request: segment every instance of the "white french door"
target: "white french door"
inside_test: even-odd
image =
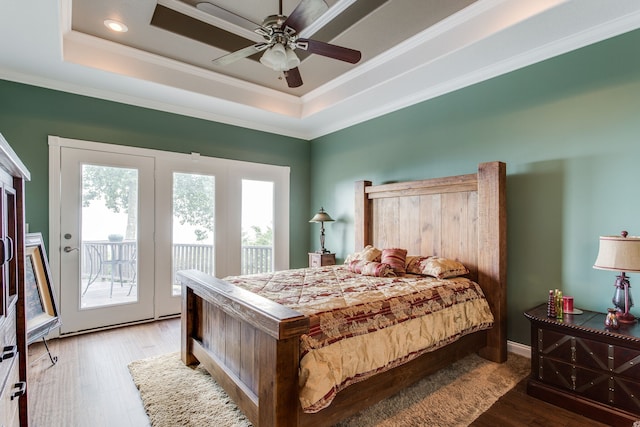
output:
[[[211,162],[201,159],[197,161],[190,157],[173,156],[159,156],[156,164],[158,171],[156,182],[159,188],[156,201],[156,216],[157,220],[156,233],[156,293],[155,300],[156,318],[181,312],[181,287],[177,280],[176,272],[180,270],[197,269],[215,276],[219,275],[222,271],[219,267],[225,252],[216,249],[225,247],[227,233],[225,217],[218,206],[224,206],[225,188],[224,168],[215,161]]]
[[[61,333],[68,333],[154,318],[154,159],[150,157],[120,154],[87,149],[62,147],[60,153],[61,174],[60,257],[60,309],[62,321]]]
[[[180,314],[181,288],[176,279],[176,270],[197,269],[219,277],[289,268],[289,167],[284,167],[177,153],[68,139],[50,136],[49,178],[50,190],[49,252],[52,276],[57,284],[63,334],[72,333]]]

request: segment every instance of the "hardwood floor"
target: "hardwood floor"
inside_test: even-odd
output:
[[[471,425],[475,427],[589,427],[606,427],[608,424],[603,424],[532,397],[526,393],[526,378],[513,389],[496,402],[493,406],[474,421]]]
[[[180,319],[169,319],[160,321],[71,337],[51,340],[49,346],[53,355],[58,357],[58,363],[54,366],[46,356],[34,361],[45,351],[42,342],[32,344],[29,348],[30,367],[28,373],[30,425],[38,427],[146,427],[149,423],[136,388],[132,381],[127,366],[131,361],[180,350]]]
[[[29,377],[29,404],[31,427],[145,427],[149,424],[137,391],[131,379],[127,366],[132,361],[156,355],[179,351],[180,319],[169,319],[156,322],[49,341],[50,349],[58,358],[58,363],[52,366],[47,356],[36,360],[44,352],[44,346],[40,343],[33,343],[29,349],[30,364]],[[471,424],[477,427],[515,427],[532,426],[599,427],[604,425],[526,395],[526,383],[523,381]]]

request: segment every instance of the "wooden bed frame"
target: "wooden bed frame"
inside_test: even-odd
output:
[[[355,227],[355,249],[359,250],[369,243],[379,248],[398,247],[407,248],[409,255],[437,255],[460,260],[471,270],[470,277],[481,285],[495,318],[493,329],[472,333],[443,348],[425,354],[410,362],[348,387],[339,393],[329,407],[314,414],[303,413],[298,398],[299,336],[308,330],[309,320],[302,314],[198,271],[193,270],[177,272],[183,287],[181,357],[184,363],[190,365],[200,362],[227,392],[254,426],[326,426],[331,425],[399,391],[414,382],[472,352],[478,352],[482,357],[497,362],[504,362],[507,356],[506,339],[506,210],[505,193],[506,167],[503,162],[480,163],[477,173],[451,177],[373,186],[367,181],[356,182]]]

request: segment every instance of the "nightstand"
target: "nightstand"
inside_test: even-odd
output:
[[[316,267],[334,265],[336,264],[335,253],[322,253],[312,252],[308,253],[309,257],[309,267]]]
[[[564,315],[562,319],[548,318],[546,303],[524,313],[531,323],[531,374],[527,388],[527,394],[610,425],[631,426],[635,420],[640,419],[640,324],[621,324],[618,330],[606,330],[604,324],[605,314],[585,310],[581,315]]]

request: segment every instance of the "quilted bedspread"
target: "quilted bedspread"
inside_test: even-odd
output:
[[[408,361],[426,352],[434,350],[454,341],[466,334],[492,327],[494,318],[478,284],[466,278],[437,279],[429,277],[412,275],[379,278],[350,272],[346,266],[338,265],[318,268],[307,268],[255,275],[226,277],[225,280],[309,316],[310,320],[310,332],[301,337],[300,384],[300,399],[304,412],[317,412],[329,405],[336,394],[349,385]]]

